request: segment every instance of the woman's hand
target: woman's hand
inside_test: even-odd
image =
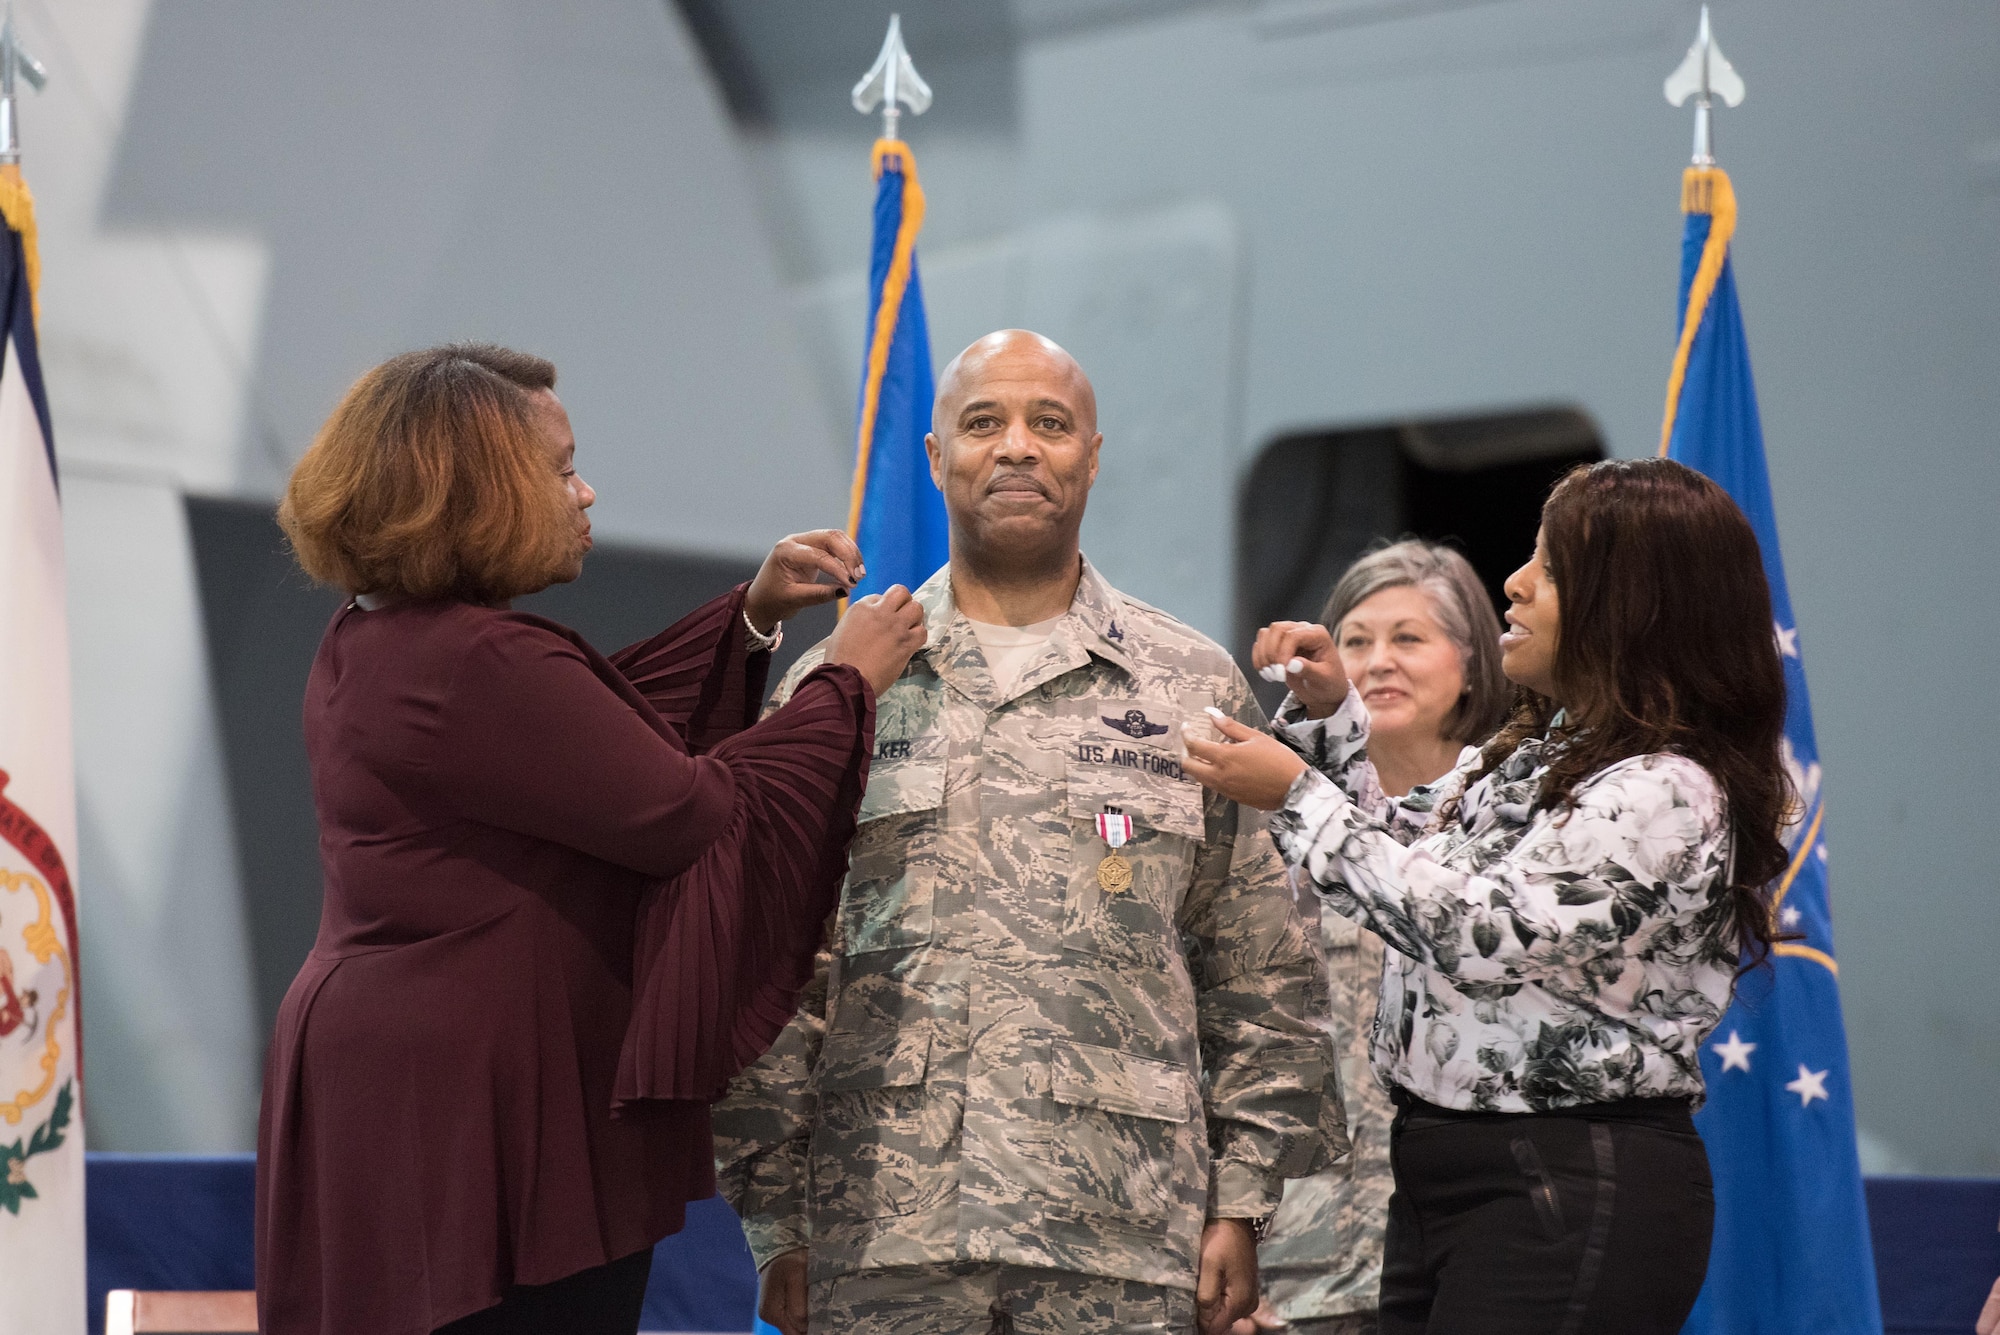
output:
[[[1252,652],[1253,668],[1262,674],[1267,667],[1283,665],[1286,685],[1306,708],[1309,718],[1326,718],[1338,708],[1348,693],[1348,679],[1331,633],[1319,623],[1283,621],[1270,624],[1258,633]]]
[[[778,541],[763,563],[745,595],[744,611],[752,624],[764,635],[805,608],[826,603],[850,590],[866,573],[859,550],[842,530],[830,529],[790,535]]]
[[[860,671],[879,696],[897,681],[911,656],[924,646],[927,639],[924,609],[900,583],[879,594],[852,601],[828,643],[825,660],[829,664],[848,664]]]
[[[1219,744],[1188,736],[1184,740],[1186,750],[1185,771],[1209,788],[1244,805],[1271,811],[1283,805],[1287,791],[1306,767],[1304,760],[1275,738],[1242,725],[1216,709],[1208,709],[1216,727],[1228,740]]]

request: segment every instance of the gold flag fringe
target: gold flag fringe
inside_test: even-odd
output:
[[[1690,167],[1683,173],[1682,212],[1689,214],[1708,214],[1713,220],[1688,294],[1687,309],[1669,376],[1658,454],[1663,458],[1668,452],[1692,346],[1722,271],[1736,223],[1737,207],[1730,180],[1722,169]]]

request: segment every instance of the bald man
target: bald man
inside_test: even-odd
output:
[[[1345,1148],[1331,1051],[1313,1020],[1327,1005],[1311,942],[1259,814],[1207,792],[1183,772],[1181,737],[1212,704],[1252,727],[1265,722],[1242,676],[1223,649],[1163,612],[1118,593],[1080,554],[1079,532],[1102,444],[1091,383],[1064,350],[1034,333],[1002,330],[968,347],[942,375],[927,449],[950,519],[950,563],[918,591],[929,642],[878,704],[875,752],[828,954],[795,1024],[716,1109],[718,1168],[763,1272],[761,1315],[789,1335],[984,1335],[988,1332],[1226,1331],[1256,1304],[1255,1243],[1290,1177],[1307,1175]],[[814,650],[781,683],[778,700],[820,659]]]

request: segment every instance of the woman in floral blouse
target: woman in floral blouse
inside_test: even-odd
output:
[[[1274,838],[1334,910],[1377,931],[1389,945],[1371,1055],[1400,1109],[1391,1136],[1395,1177],[1379,1315],[1382,1334],[1678,1332],[1705,1276],[1714,1208],[1707,1163],[1690,1115],[1704,1095],[1697,1050],[1726,1009],[1738,969],[1762,963],[1773,935],[1764,888],[1786,865],[1780,830],[1791,800],[1779,753],[1785,694],[1759,546],[1745,518],[1719,486],[1677,463],[1652,460],[1604,462],[1572,471],[1548,498],[1533,558],[1509,579],[1503,671],[1522,690],[1511,718],[1490,744],[1444,779],[1394,802],[1381,797],[1366,752],[1368,720],[1322,627],[1282,622],[1259,634],[1256,664],[1285,663],[1293,692],[1278,720],[1279,741],[1218,719],[1226,743],[1188,742],[1188,772],[1234,799],[1271,810]]]

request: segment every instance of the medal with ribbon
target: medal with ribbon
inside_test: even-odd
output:
[[[1132,879],[1131,864],[1116,851],[1130,840],[1132,832],[1132,819],[1116,807],[1108,806],[1095,817],[1097,832],[1112,851],[1101,861],[1097,870],[1097,879],[1100,886],[1106,893],[1118,893],[1129,889]]]

